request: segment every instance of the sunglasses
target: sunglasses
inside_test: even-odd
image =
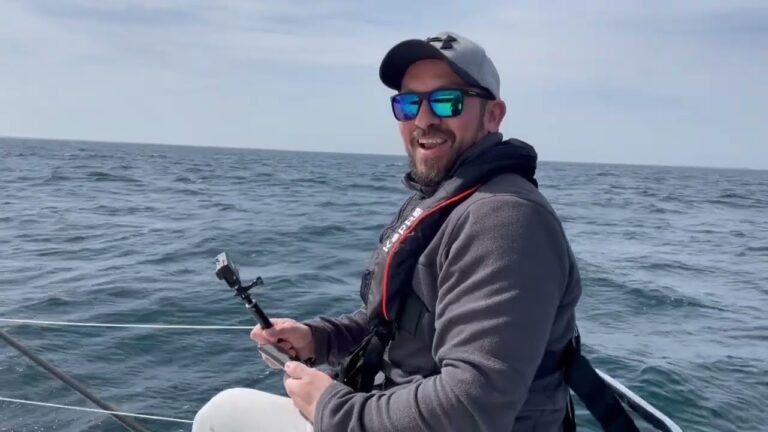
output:
[[[399,93],[391,97],[392,112],[397,120],[402,122],[412,120],[416,118],[420,110],[423,100],[427,101],[431,111],[437,118],[451,118],[460,115],[463,111],[465,95],[470,96],[474,96],[489,100],[496,99],[491,95],[484,92],[458,88],[439,89],[428,92],[405,92]]]

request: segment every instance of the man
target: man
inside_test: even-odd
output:
[[[284,386],[290,399],[244,389],[228,390],[217,395],[198,413],[193,430],[225,432],[278,430],[353,431],[561,431],[568,409],[569,393],[556,359],[575,334],[575,308],[582,291],[575,258],[555,212],[538,190],[535,178],[536,154],[532,147],[518,140],[503,140],[499,130],[507,109],[501,97],[499,73],[481,46],[458,34],[446,32],[425,40],[407,40],[392,47],[379,66],[382,83],[398,92],[390,101],[411,165],[403,183],[414,192],[382,234],[361,288],[364,305],[355,313],[334,319],[322,317],[304,323],[277,318],[272,329],[254,328],[250,337],[260,344],[277,344],[301,361],[286,363]],[[342,366],[339,380],[306,364]]]

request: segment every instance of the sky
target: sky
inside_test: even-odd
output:
[[[440,31],[455,31],[481,44],[499,69],[507,114],[501,129],[505,136],[526,140],[536,148],[541,160],[666,165],[711,166],[768,169],[768,2],[763,0],[615,1],[517,1],[513,0],[433,1],[394,0],[385,2],[347,1],[161,0],[0,0],[0,136],[10,136],[363,153],[405,154],[389,104],[390,91],[378,79],[378,64],[389,47],[404,39],[428,37]]]

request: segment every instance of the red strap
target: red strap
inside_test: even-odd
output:
[[[429,216],[447,206],[464,199],[476,191],[480,186],[478,185],[453,197],[442,202],[428,211],[424,212],[420,216],[397,240],[395,244],[390,250],[388,254],[384,269],[382,293],[382,312],[385,319],[389,320],[387,305],[387,301],[389,278],[391,263],[393,257],[402,243],[413,231],[419,224]]]

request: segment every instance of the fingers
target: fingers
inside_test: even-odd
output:
[[[298,379],[302,379],[311,369],[305,365],[299,362],[294,361],[290,361],[285,364],[284,369],[285,373],[289,378]]]
[[[289,334],[295,320],[278,318],[276,319],[272,319],[273,327],[264,330],[260,325],[254,327],[250,334],[250,338],[254,341],[260,344],[273,344],[277,343],[278,339],[285,338],[287,332]]]
[[[294,349],[292,344],[290,342],[286,341],[280,341],[276,344],[280,347],[286,352],[288,353],[290,357],[295,358],[297,354],[296,350]]]
[[[293,401],[295,406],[301,410],[305,409],[304,401],[306,390],[307,381],[302,379],[303,374],[308,368],[300,363],[291,361],[285,364],[283,369],[285,372],[283,379],[283,383],[287,394]]]
[[[274,342],[268,338],[264,331],[259,325],[253,328],[250,334],[250,338],[255,342],[259,344],[270,344]]]
[[[300,390],[301,385],[299,380],[291,378],[287,375],[284,375],[283,379],[283,383],[286,393],[293,401],[295,406],[300,407],[296,404],[298,400],[297,395]]]
[[[261,344],[272,344],[276,343],[279,338],[279,331],[273,327],[268,329],[263,329],[259,326],[257,326],[250,332],[250,338],[254,341]]]
[[[292,376],[288,373],[288,364],[294,362],[288,362],[283,368],[284,372],[283,379],[283,384],[285,389],[288,396],[294,399],[294,403],[296,403],[296,395],[299,391],[301,387],[300,379]]]
[[[275,344],[282,337],[281,333],[284,333],[280,329],[274,327],[267,329],[262,331],[262,334],[268,343]]]
[[[323,393],[333,382],[331,378],[321,371],[307,366],[299,362],[293,361],[288,361],[284,368],[284,385],[286,392],[290,397],[295,405],[309,422],[313,423],[316,408],[318,401]]]

